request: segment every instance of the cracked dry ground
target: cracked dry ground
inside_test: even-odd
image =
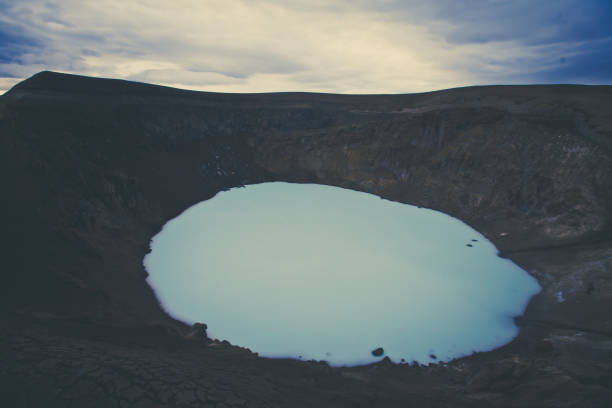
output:
[[[300,363],[292,361],[259,359],[247,350],[222,344],[212,346],[202,341],[188,341],[161,332],[159,328],[102,328],[86,322],[57,322],[51,325],[30,321],[27,325],[19,324],[2,333],[2,367],[0,372],[2,400],[12,407],[47,406],[86,407],[145,407],[168,406],[221,407],[324,406],[368,406],[381,404],[387,406],[405,406],[406,394],[397,392],[386,395],[384,386],[378,389],[358,379],[350,378],[350,371],[333,370],[323,363]],[[372,366],[371,370],[381,371],[392,367]],[[449,399],[444,396],[435,396],[438,402]],[[416,401],[426,402],[420,396]]]
[[[330,368],[325,363],[262,359],[246,349],[216,342],[211,344],[200,340],[187,340],[158,326],[150,327],[124,327],[99,325],[83,319],[57,321],[49,318],[13,315],[2,318],[0,360],[0,399],[6,407],[317,407],[491,407],[607,407],[612,398],[611,388],[589,383],[589,377],[575,367],[569,368],[554,362],[560,355],[540,345],[529,357],[519,351],[521,344],[514,344],[502,349],[506,357],[484,353],[449,363],[418,367],[385,362],[354,368]],[[612,374],[612,361],[590,361],[585,357],[586,370]],[[576,349],[560,352],[581,352]]]

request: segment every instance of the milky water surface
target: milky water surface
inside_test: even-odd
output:
[[[173,316],[186,322],[206,322],[209,328],[209,336],[247,347],[263,356],[326,360],[332,365],[355,365],[379,360],[370,352],[380,346],[393,361],[444,361],[476,352],[490,350],[510,341],[518,332],[512,318],[521,314],[532,296],[540,290],[536,280],[509,260],[498,257],[496,248],[479,233],[457,219],[436,211],[384,200],[374,195],[329,186],[278,182],[258,184],[219,193],[213,198],[195,205],[170,222],[151,241],[151,252],[143,260],[150,275],[148,280],[165,309]]]

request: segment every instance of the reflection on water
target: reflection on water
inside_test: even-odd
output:
[[[334,187],[310,184],[264,183],[219,193],[212,199],[195,205],[168,223],[151,242],[151,253],[143,260],[150,275],[148,279],[165,309],[173,316],[189,323],[200,321],[208,324],[210,336],[249,348],[263,356],[325,360],[334,365],[352,365],[373,362],[386,355],[394,361],[445,361],[477,351],[489,350],[509,342],[518,332],[511,317],[521,314],[531,296],[541,290],[536,281],[512,262],[498,257],[496,249],[485,237],[458,220],[439,212],[384,200],[372,195]],[[370,353],[380,347],[385,351],[379,356]]]

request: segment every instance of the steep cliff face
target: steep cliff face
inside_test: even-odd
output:
[[[605,110],[593,112],[592,108],[610,101],[610,90],[579,87],[480,87],[413,96],[404,100],[399,96],[391,103],[348,110],[353,114],[348,120],[338,121],[323,128],[265,134],[257,144],[257,162],[277,175],[303,174],[322,183],[331,182],[369,191],[387,198],[442,210],[474,224],[492,234],[520,224],[513,232],[521,238],[508,240],[501,247],[526,248],[543,241],[558,244],[565,240],[582,239],[587,235],[605,230],[609,222],[610,210],[610,118]]]
[[[191,205],[230,187],[265,181],[316,182],[366,191],[394,200],[440,210],[460,218],[488,236],[502,252],[535,276],[543,287],[519,323],[523,326],[516,348],[491,357],[485,362],[473,357],[470,371],[474,376],[493,362],[519,352],[531,356],[543,341],[557,351],[554,368],[574,382],[579,374],[609,390],[612,373],[610,365],[586,369],[582,366],[611,355],[612,318],[607,312],[612,306],[612,86],[505,86],[475,87],[411,95],[356,96],[297,93],[265,94],[221,94],[192,92],[141,84],[43,72],[23,82],[0,98],[0,180],[4,189],[0,209],[5,218],[1,245],[6,253],[1,275],[2,307],[23,316],[62,318],[84,316],[100,323],[145,324],[155,321],[181,329],[181,324],[166,317],[145,281],[142,259],[147,252],[149,240],[167,221]]]

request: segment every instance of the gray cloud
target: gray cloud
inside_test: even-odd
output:
[[[282,91],[287,90],[365,93],[421,91],[474,84],[494,83],[565,82],[612,83],[612,75],[601,66],[610,62],[612,30],[612,4],[606,1],[560,0],[556,2],[445,0],[434,2],[387,0],[370,1],[326,0],[199,1],[191,0],[169,3],[158,0],[126,1],[60,0],[0,0],[0,73],[5,78],[23,78],[43,69],[139,80],[216,91]]]

